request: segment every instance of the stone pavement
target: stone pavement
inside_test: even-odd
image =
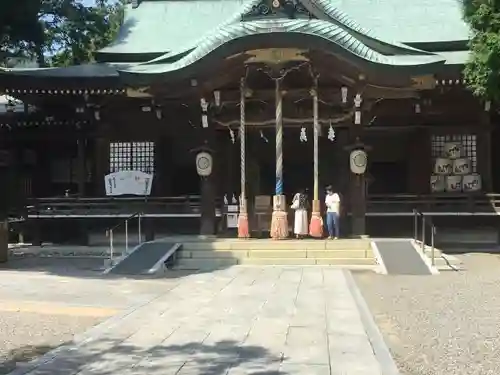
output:
[[[359,303],[359,291],[355,288],[349,273],[337,269],[314,267],[235,267],[219,271],[189,275],[179,280],[175,287],[146,302],[112,318],[79,337],[71,344],[57,349],[33,363],[18,369],[12,374],[47,375],[137,375],[141,374],[176,375],[276,375],[280,374],[335,375],[372,375],[397,373],[385,346],[374,334],[374,327],[367,327],[366,314]]]

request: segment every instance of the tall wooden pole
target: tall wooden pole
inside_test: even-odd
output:
[[[312,213],[309,228],[309,232],[312,237],[321,238],[323,234],[323,223],[320,210],[319,191],[319,172],[318,174],[319,166],[319,124],[318,101],[318,75],[314,76],[313,86],[311,93],[313,100],[313,126],[314,148],[314,183],[313,192]]]
[[[288,226],[286,200],[285,196],[283,194],[283,112],[282,114],[283,97],[281,89],[281,83],[282,77],[274,79],[275,83],[275,101],[276,135],[276,178],[275,195],[273,198],[273,210],[270,234],[273,239],[286,239],[288,236]]]
[[[246,195],[246,160],[245,125],[245,103],[246,87],[245,78],[241,78],[240,83],[240,155],[240,179],[241,185],[240,210],[238,220],[238,238],[250,238],[248,215]]]

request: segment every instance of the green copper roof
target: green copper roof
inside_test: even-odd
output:
[[[366,44],[379,43],[379,48],[390,48],[383,53],[391,53],[391,48],[399,48],[409,53],[410,47],[404,43],[427,43],[448,41],[467,40],[469,36],[469,29],[462,19],[460,0],[414,0],[405,2],[403,7],[401,0],[301,0],[302,5],[317,18],[330,22],[349,31],[355,35]],[[104,61],[116,61],[110,56],[128,55],[149,55],[143,61],[168,53],[172,56],[177,54],[184,53],[198,45],[199,41],[216,30],[229,24],[238,22],[262,0],[143,0],[137,8],[128,6],[124,23],[119,36],[114,43],[100,51],[98,58]]]
[[[326,0],[333,6],[347,14],[352,21],[382,38],[395,39],[403,43],[455,41],[468,40],[470,36],[470,29],[463,20],[462,13],[462,0],[413,0],[409,1],[397,0]]]
[[[305,20],[301,19],[289,20],[276,20],[272,19],[247,22],[239,22],[225,26],[204,37],[204,39],[194,50],[177,61],[170,63],[161,63],[169,59],[170,53],[152,62],[133,66],[128,69],[119,71],[123,74],[166,74],[175,72],[177,77],[179,72],[192,66],[209,55],[219,52],[218,58],[226,57],[246,49],[244,45],[250,43],[255,48],[262,47],[264,42],[249,39],[244,37],[259,36],[264,36],[276,43],[283,43],[278,39],[285,37],[296,46],[331,50],[333,53],[347,54],[357,59],[359,63],[373,64],[393,69],[404,68],[416,69],[426,65],[444,63],[444,59],[437,55],[424,54],[420,55],[384,55],[366,45],[354,37],[347,31],[332,23],[320,20]]]
[[[461,42],[468,39],[469,30],[461,18],[461,2],[457,0],[415,0],[404,2],[397,0],[281,0],[281,8],[271,9],[271,13],[258,11],[266,0],[144,0],[136,7],[128,6],[124,24],[116,41],[96,55],[100,63],[59,69],[17,70],[0,71],[2,77],[44,77],[85,79],[94,77],[124,77],[134,83],[151,80],[154,75],[161,75],[166,79],[183,77],[195,73],[202,61],[216,61],[249,49],[287,47],[323,50],[346,58],[367,69],[393,69],[394,73],[413,74],[433,74],[439,67],[464,64],[468,56],[467,51],[457,51],[459,43],[450,48],[451,42]],[[294,12],[299,6],[300,14]]]

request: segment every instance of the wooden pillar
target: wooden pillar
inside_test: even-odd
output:
[[[492,134],[491,123],[491,114],[489,110],[491,104],[487,105],[485,103],[485,108],[482,112],[480,121],[481,125],[481,130],[477,134],[477,142],[476,147],[477,151],[477,172],[481,175],[482,183],[482,190],[488,193],[493,192],[492,169],[491,135]]]
[[[351,235],[354,237],[366,236],[366,181],[365,174],[355,174],[350,172],[350,196],[351,218]],[[349,146],[350,150],[361,149],[366,149],[363,142],[364,124],[367,120],[362,110],[363,101],[362,94],[362,81],[355,86],[354,109],[354,115],[350,130],[350,139],[351,145]]]
[[[201,210],[200,234],[205,235],[214,235],[216,232],[216,189],[215,176],[213,170],[211,176],[202,177],[200,186],[201,190]],[[210,140],[205,139],[206,143],[198,150],[199,152],[203,151],[211,154],[215,165],[216,156],[214,150],[210,148],[211,144]]]
[[[95,139],[95,151],[94,167],[95,169],[93,185],[94,183],[94,194],[97,196],[105,196],[104,176],[109,172],[109,141],[107,137],[100,136]]]
[[[80,197],[84,197],[86,194],[87,170],[86,165],[86,138],[80,132],[77,142],[77,172],[78,194]]]
[[[6,219],[1,219],[0,222],[0,263],[6,263],[8,260],[8,236],[9,238],[8,220]]]
[[[200,234],[205,235],[214,235],[216,232],[216,199],[217,195],[216,178],[216,154],[215,149],[217,145],[215,137],[215,130],[209,119],[208,109],[208,105],[206,101],[202,100],[202,124],[206,122],[207,126],[200,129],[201,140],[202,140],[200,147],[194,150],[196,155],[200,152],[208,152],[212,157],[213,164],[212,169],[212,173],[208,176],[200,176],[201,203]]]

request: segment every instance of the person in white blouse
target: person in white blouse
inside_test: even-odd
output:
[[[340,196],[334,192],[332,186],[327,186],[326,190],[327,194],[325,199],[325,203],[327,210],[326,220],[329,239],[338,239],[339,235],[340,221]]]

